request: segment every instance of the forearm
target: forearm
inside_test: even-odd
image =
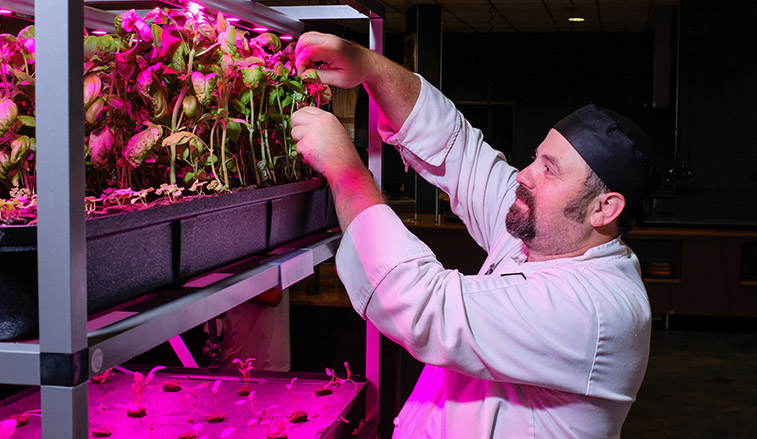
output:
[[[411,112],[420,93],[421,87],[420,79],[408,70],[376,52],[369,52],[370,75],[363,82],[364,86],[369,94],[374,100],[393,130],[398,131]]]
[[[341,230],[346,231],[352,220],[364,210],[371,206],[384,203],[383,198],[370,173],[367,169],[351,169],[341,172],[335,176],[327,176],[334,199],[334,203]]]

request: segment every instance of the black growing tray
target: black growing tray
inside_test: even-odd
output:
[[[86,221],[87,249],[87,291],[88,313],[93,314],[167,286],[176,285],[194,276],[255,254],[268,251],[284,243],[333,226],[337,224],[330,192],[323,179],[313,179],[295,183],[198,198],[168,205],[162,205],[139,211],[90,219]],[[0,226],[0,341],[36,336],[38,329],[37,264],[36,226]]]

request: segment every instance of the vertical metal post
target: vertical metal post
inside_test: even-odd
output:
[[[89,437],[88,414],[88,382],[86,381],[74,387],[58,386],[41,386],[42,424],[42,439],[85,439]]]
[[[380,417],[380,378],[381,336],[378,330],[371,323],[367,322],[366,333],[366,377],[367,381],[366,398],[366,422],[378,425]],[[378,131],[378,123],[379,111],[374,99],[369,99],[369,116],[368,120],[369,140],[368,150],[369,154],[368,165],[380,190],[383,190],[382,183],[382,156],[383,144]],[[383,19],[379,17],[370,17],[369,22],[369,48],[383,55]]]
[[[37,158],[39,318],[42,388],[42,438],[87,438],[87,382],[78,382],[74,375],[82,376],[82,364],[77,361],[87,349],[86,326],[86,243],[84,217],[84,119],[83,96],[83,0],[35,0]],[[71,377],[62,377],[63,386],[44,378],[52,370]]]

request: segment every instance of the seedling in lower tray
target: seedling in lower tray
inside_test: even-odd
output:
[[[208,423],[219,423],[225,420],[225,416],[224,413],[219,412],[217,407],[218,397],[218,390],[222,381],[219,379],[215,381],[215,382],[211,389],[214,397],[214,413],[209,414],[205,417]]]
[[[133,405],[124,406],[126,409],[128,416],[138,418],[146,416],[146,409],[141,406],[144,390],[154,377],[154,373],[157,371],[166,368],[163,366],[157,366],[152,369],[149,372],[146,376],[139,372],[134,372],[134,381],[132,385],[132,389],[134,393],[135,401]]]
[[[250,384],[251,376],[251,372],[253,368],[252,362],[255,361],[255,358],[248,358],[243,361],[234,358],[233,363],[238,365],[238,369],[243,376],[244,385],[237,390],[237,393],[241,396],[248,396],[253,389]]]
[[[96,384],[103,384],[106,382],[110,375],[111,369],[106,369],[103,373],[93,376],[90,380],[91,383]]]
[[[20,414],[16,414],[12,415],[7,419],[3,421],[0,425],[0,439],[5,439],[11,437],[16,428],[24,426],[28,424],[29,420],[29,416],[40,416],[41,409],[37,409],[33,410],[30,410]],[[5,432],[10,431],[10,434]]]
[[[277,421],[275,414],[269,424],[266,433],[266,439],[287,439],[287,433],[286,420],[282,421]]]
[[[286,385],[287,389],[291,391],[293,401],[293,405],[294,411],[290,414],[288,418],[290,422],[295,423],[300,423],[308,421],[307,414],[304,410],[297,410],[295,394],[293,387],[294,382],[297,380],[297,377],[293,377],[289,384]]]
[[[333,393],[333,391],[330,387],[333,383],[336,388],[347,382],[350,382],[357,385],[351,378],[351,372],[349,368],[348,362],[344,362],[345,370],[346,368],[347,377],[344,379],[337,377],[334,369],[330,369],[326,368],[326,374],[330,377],[330,381],[323,386],[315,389],[315,396],[324,396],[329,395]]]
[[[314,392],[316,396],[324,396],[332,394],[333,392],[330,386],[335,383],[337,378],[335,374],[334,370],[327,368],[325,370],[327,375],[331,380],[321,387],[315,388]]]
[[[96,409],[99,414],[100,412],[100,426],[95,428],[91,430],[92,437],[110,437],[112,434],[112,432],[108,425],[105,422],[106,415],[108,408],[105,404],[99,403]],[[118,423],[116,420],[116,424]]]

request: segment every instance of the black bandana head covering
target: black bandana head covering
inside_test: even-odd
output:
[[[641,128],[625,117],[609,110],[604,109],[593,104],[589,104],[575,111],[555,124],[553,128],[561,134],[575,149],[610,190],[621,193],[625,198],[627,207],[637,221],[641,222],[645,217],[642,207],[643,200],[655,190],[659,182],[659,176],[648,154],[650,141]]]

